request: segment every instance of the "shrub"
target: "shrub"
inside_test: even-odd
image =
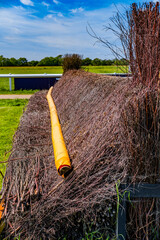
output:
[[[66,54],[63,59],[62,65],[63,71],[63,73],[67,72],[69,70],[75,70],[73,69],[77,70],[81,68],[82,62],[82,57],[80,55],[76,54]]]

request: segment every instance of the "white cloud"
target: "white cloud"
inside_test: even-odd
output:
[[[60,11],[57,15],[60,17],[63,17],[63,15]]]
[[[34,5],[34,3],[30,0],[20,0],[21,3],[25,5],[35,6]]]
[[[21,6],[14,6],[15,9],[24,11],[25,9]]]
[[[84,11],[85,10],[81,7],[79,8],[71,9],[70,12],[75,13],[79,13]]]
[[[57,5],[61,3],[57,0],[53,0],[53,4],[54,3]]]
[[[44,6],[49,7],[51,5],[45,2],[42,2],[42,3]]]
[[[21,56],[25,57],[29,60],[35,59],[40,59],[46,56],[55,56],[60,54],[71,53],[78,53],[87,57],[95,58],[96,57],[103,58],[110,57],[107,48],[106,51],[101,44],[96,44],[94,47],[95,40],[88,34],[86,30],[87,22],[92,26],[97,35],[109,37],[112,41],[112,36],[108,36],[103,29],[103,25],[107,23],[108,18],[112,16],[115,8],[111,7],[110,9],[102,9],[91,11],[82,10],[80,16],[79,14],[73,15],[69,18],[64,16],[59,12],[53,12],[50,14],[48,14],[44,19],[33,16],[33,11],[24,9],[17,7],[18,8],[12,7],[14,8],[0,8],[0,33],[1,31],[0,49],[3,49],[1,53],[6,57],[11,57],[13,56],[17,58]]]
[[[55,16],[53,14],[50,14],[46,15],[45,19],[51,19]]]
[[[60,12],[49,10],[51,11],[47,11],[49,12],[48,16],[47,14],[44,19],[50,18],[50,19],[56,16],[60,17],[64,17],[64,15]]]

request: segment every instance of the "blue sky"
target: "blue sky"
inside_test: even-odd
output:
[[[110,20],[109,20],[116,12],[115,4],[120,11],[124,11],[124,7],[128,7],[133,1],[128,0],[124,2],[120,0],[108,1],[110,0],[78,0],[76,1],[66,0],[0,0],[0,55],[7,57],[13,57],[17,58],[21,57],[25,57],[29,60],[39,60],[47,56],[52,56],[54,57],[60,54],[73,53],[81,54],[85,59],[85,57],[106,59],[113,58],[112,54],[100,44],[96,43],[94,39],[87,33],[86,28],[88,23],[92,26],[94,30],[98,35],[107,39],[112,42],[116,42],[118,40],[112,35],[104,31],[104,26],[108,24]],[[142,2],[142,0],[138,1],[136,0],[133,2]]]

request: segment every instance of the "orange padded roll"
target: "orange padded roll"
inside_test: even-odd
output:
[[[0,234],[1,234],[5,226],[5,223],[2,219],[2,217],[4,209],[4,199],[2,199],[0,205]]]
[[[2,216],[4,208],[4,200],[2,200],[0,204],[0,218],[1,220]]]
[[[50,111],[52,136],[53,149],[54,151],[55,164],[59,174],[64,177],[66,173],[70,171],[72,169],[69,157],[68,152],[66,148],[62,132],[61,127],[59,121],[58,115],[56,109],[56,107],[52,98],[51,94],[53,87],[51,87],[48,92],[47,97],[48,102]]]

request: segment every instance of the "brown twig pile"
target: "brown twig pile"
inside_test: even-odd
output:
[[[128,45],[129,55],[131,70],[135,82],[141,82],[147,86],[153,85],[153,84],[158,82],[159,78],[160,60],[160,21],[159,2],[155,3],[151,2],[149,4],[145,3],[141,5],[133,4],[132,5],[131,9],[128,13],[129,32],[128,36]]]
[[[137,183],[143,182],[152,183],[159,183],[160,177],[159,158],[160,160],[160,128],[159,124],[160,118],[160,103],[158,94],[155,92],[158,90],[145,89],[146,92],[141,92],[142,95],[128,103],[122,115],[124,126],[124,130],[125,138],[128,139],[126,143],[125,150],[129,153],[126,155],[130,156],[128,159],[128,178],[126,182],[130,182],[133,181]],[[145,199],[136,199],[132,200],[132,205],[129,201],[128,209],[127,230],[128,239],[134,239],[138,240],[145,239],[159,239],[160,229],[160,220],[159,216],[160,212],[159,203],[157,199]]]
[[[117,47],[109,42],[98,37],[93,33],[92,35],[105,45],[118,57],[125,56],[129,63],[133,79],[133,81],[138,87],[140,83],[147,87],[147,91],[142,91],[141,95],[129,103],[122,115],[125,124],[124,131],[129,142],[127,142],[125,148],[131,155],[128,183],[132,179],[136,170],[137,173],[136,178],[136,182],[145,181],[152,183],[156,183],[160,175],[159,166],[159,125],[158,123],[160,118],[159,111],[159,97],[156,89],[159,84],[160,58],[160,10],[159,3],[158,0],[155,4],[154,2],[139,4],[133,3],[124,15],[118,11],[116,15],[111,19],[114,26],[109,25],[105,30],[111,30],[120,40],[122,45],[122,49],[118,48],[118,54],[116,51]],[[143,201],[137,200],[136,206],[134,210],[129,211],[129,222],[128,226],[130,226],[129,234],[131,239],[145,239],[152,238],[160,239],[160,219],[159,214],[160,210],[159,203],[155,199]],[[144,204],[145,206],[145,210],[142,215],[138,214],[144,210]],[[147,156],[150,162],[146,162]],[[156,221],[156,226],[152,223]]]
[[[157,165],[153,166],[155,159],[159,159],[159,127],[158,123],[160,114],[158,93],[156,88],[146,88],[141,84],[134,86],[132,79],[116,77],[110,77],[78,71],[72,71],[66,73],[54,87],[52,95],[56,105],[68,151],[74,168],[72,173],[64,180],[58,175],[55,166],[51,138],[49,109],[46,98],[46,91],[38,92],[31,98],[15,135],[12,152],[8,164],[3,186],[3,197],[5,201],[4,219],[7,223],[4,235],[12,237],[21,234],[21,239],[61,239],[65,236],[69,239],[80,239],[84,236],[85,232],[97,230],[105,237],[115,235],[116,213],[116,190],[115,186],[117,182],[136,181],[142,176],[145,181],[157,182]],[[148,104],[147,99],[153,100],[153,105]],[[148,178],[151,174],[152,178]]]
[[[140,182],[159,183],[160,173],[160,161],[159,152],[160,146],[159,141],[160,137],[159,126],[160,117],[159,106],[159,95],[156,93],[157,89],[153,90],[153,89],[158,87],[159,82],[160,60],[160,21],[159,2],[155,3],[151,2],[138,5],[134,3],[131,7],[130,11],[127,12],[127,19],[129,28],[127,38],[124,35],[124,39],[127,39],[125,47],[126,47],[129,57],[131,71],[133,76],[133,81],[137,84],[141,83],[147,87],[148,91],[142,94],[142,98],[139,98],[135,103],[128,107],[130,112],[123,113],[126,124],[126,134],[130,140],[131,138],[129,150],[132,156],[132,161],[129,173],[130,177],[134,176],[133,167],[137,172],[136,182]],[[130,208],[128,212],[129,216],[127,229],[130,239],[160,239],[160,209],[158,199],[144,199],[138,200],[134,199],[134,208]],[[127,114],[133,112],[131,117]],[[148,158],[149,162],[145,160]]]

